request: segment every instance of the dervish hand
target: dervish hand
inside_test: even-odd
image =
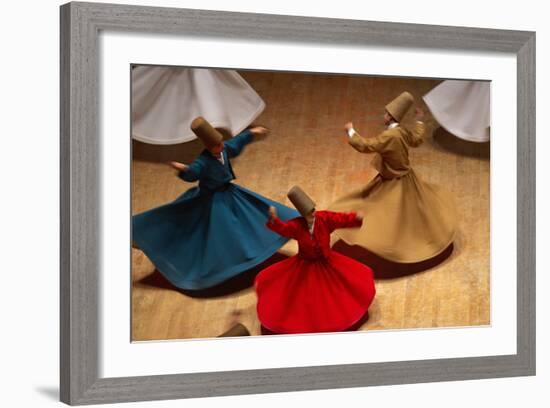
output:
[[[269,209],[269,213],[270,219],[273,219],[277,218],[277,210],[274,206],[270,206]]]
[[[424,112],[420,107],[416,107],[415,112],[417,113],[415,114],[416,120],[421,121],[424,119]]]
[[[169,163],[173,168],[179,171],[183,171],[184,172],[188,170],[189,166],[179,162],[173,161]]]
[[[252,128],[251,127],[250,132],[255,136],[265,136],[269,133],[269,129],[265,127],[261,126],[257,126]]]
[[[356,219],[357,221],[361,221],[362,222],[364,218],[364,216],[362,212],[357,212],[356,215]]]
[[[346,133],[350,131],[349,130],[353,129],[353,123],[351,122],[349,122],[345,124],[344,127],[346,131]]]

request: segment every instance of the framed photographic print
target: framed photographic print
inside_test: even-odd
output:
[[[198,397],[529,375],[535,373],[535,162],[535,34],[527,32],[87,3],[70,3],[61,7],[61,397],[68,405]]]

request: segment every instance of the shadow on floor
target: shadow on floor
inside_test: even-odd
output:
[[[490,159],[490,142],[484,142],[480,143],[467,141],[459,138],[453,135],[440,126],[433,131],[433,145],[437,148],[452,152],[458,155],[483,159]]]
[[[135,160],[150,162],[155,162],[168,163],[171,161],[176,161],[189,164],[193,160],[201,153],[204,148],[203,144],[198,140],[194,140],[189,142],[171,145],[156,145],[140,142],[136,140],[132,140],[132,158]]]
[[[209,288],[198,290],[189,290],[178,288],[173,285],[156,269],[153,273],[138,281],[141,284],[158,288],[178,291],[188,296],[196,298],[200,298],[221,297],[243,290],[252,286],[255,278],[258,273],[269,266],[288,258],[282,254],[276,253],[265,261],[255,267],[244,272],[230,279],[215,286]]]
[[[369,318],[369,314],[368,311],[367,311],[360,320],[356,322],[356,323],[346,330],[344,331],[354,331],[358,330],[367,322]]]
[[[192,162],[204,149],[204,145],[200,140],[196,139],[188,142],[168,145],[157,145],[141,142],[134,139],[132,141],[132,159],[140,161],[160,163],[168,163],[172,161],[182,162],[188,164]],[[229,132],[221,128],[216,129],[223,135],[225,140],[231,138]]]
[[[367,311],[360,320],[347,329],[342,331],[342,332],[355,331],[359,329],[367,322],[369,318],[369,314],[368,311]],[[279,333],[277,333],[273,332],[261,325],[260,327],[262,336],[263,335],[279,335]],[[302,333],[305,334],[307,333]]]
[[[332,249],[342,254],[365,264],[372,268],[376,279],[392,279],[410,275],[416,273],[435,267],[445,261],[452,253],[454,248],[453,244],[449,245],[442,253],[428,260],[420,262],[407,264],[392,262],[380,257],[361,247],[357,246],[350,246],[341,240],[336,242]]]

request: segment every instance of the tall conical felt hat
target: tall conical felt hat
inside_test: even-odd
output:
[[[403,118],[414,102],[413,96],[408,92],[403,92],[397,97],[388,104],[386,105],[385,109],[396,121],[400,122]]]
[[[191,125],[191,129],[195,134],[203,143],[207,148],[213,147],[219,144],[223,139],[223,137],[221,133],[211,126],[211,124],[202,117],[199,116],[192,121]]]
[[[294,186],[288,191],[287,196],[292,203],[302,216],[308,215],[315,207],[315,203],[299,186]]]
[[[217,337],[231,337],[244,336],[248,336],[251,334],[250,333],[246,327],[240,323],[237,323],[228,330]]]

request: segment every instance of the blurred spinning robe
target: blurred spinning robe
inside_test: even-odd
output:
[[[336,228],[349,228],[361,226],[354,213],[336,213],[328,211],[316,211],[311,233],[304,217],[295,218],[285,223],[276,217],[267,223],[268,228],[285,237],[296,239],[300,248],[298,254],[265,269],[256,276],[255,286],[258,299],[257,308],[258,317],[264,327],[272,332],[282,334],[324,332],[342,331],[348,329],[360,320],[366,313],[375,295],[375,289],[372,270],[367,266],[330,249],[330,235]]]
[[[188,190],[172,203],[133,216],[133,240],[167,279],[174,285],[180,288],[194,290],[209,288],[259,264],[274,254],[288,239],[271,232],[265,228],[269,206],[275,206],[284,220],[297,216],[296,211],[232,183],[235,178],[229,159],[238,156],[254,136],[248,129],[225,143],[220,159],[213,156],[208,150],[204,150],[189,166],[188,170],[179,172],[179,177],[187,182],[199,181],[199,185]]]
[[[487,142],[490,138],[490,83],[486,81],[472,81],[446,80],[427,93],[423,98],[432,114],[441,126],[456,137],[473,142]]]
[[[364,221],[361,229],[337,231],[336,235],[350,245],[358,245],[385,259],[400,263],[416,263],[432,258],[444,251],[454,240],[456,228],[456,209],[452,196],[438,186],[422,181],[410,166],[408,147],[418,147],[423,141],[425,126],[422,122],[417,122],[415,128],[411,131],[397,123],[391,125],[378,136],[371,138],[364,138],[354,131],[349,141],[350,145],[361,153],[378,153],[372,161],[379,174],[361,190],[342,197],[330,206],[331,211],[361,211],[364,215]],[[399,121],[407,110],[400,114]]]
[[[212,126],[225,129],[232,135],[238,134],[253,122],[264,111],[265,103],[249,84],[235,70],[182,68],[178,67],[136,66],[132,71],[132,137],[144,143],[165,145],[187,142],[197,138],[190,129],[191,121],[198,116],[207,117]]]

